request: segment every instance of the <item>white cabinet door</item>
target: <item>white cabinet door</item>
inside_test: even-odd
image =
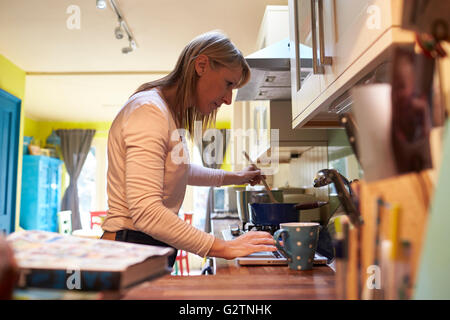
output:
[[[332,57],[332,65],[324,65],[325,71],[321,79],[321,85],[322,91],[324,90],[349,68],[349,66],[361,57],[367,49],[375,43],[381,36],[385,32],[392,26],[399,25],[401,0],[317,0],[323,3],[324,39],[324,50],[326,55]]]
[[[314,120],[327,120],[327,106],[360,78],[383,59],[381,54],[394,43],[411,41],[410,35],[403,34],[399,28],[404,0],[289,0],[291,61],[292,98],[293,127],[299,128],[314,118]],[[306,57],[312,59],[312,72],[302,59]],[[326,118],[319,119],[318,115]]]
[[[314,74],[313,68],[311,60],[315,54],[312,49],[316,47],[313,42],[313,30],[311,4],[312,0],[289,0],[290,29],[289,27],[290,41],[291,62],[292,108],[292,113],[293,119],[299,116],[308,105],[320,94],[321,88],[320,74]]]

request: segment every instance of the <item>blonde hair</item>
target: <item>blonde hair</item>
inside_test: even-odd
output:
[[[250,78],[250,70],[248,65],[240,50],[220,31],[212,31],[200,35],[195,38],[184,48],[179,57],[176,65],[173,71],[166,76],[158,80],[142,84],[134,94],[151,89],[155,87],[169,87],[176,86],[176,90],[175,105],[169,106],[178,126],[189,131],[192,138],[193,134],[195,121],[201,120],[204,129],[215,122],[217,110],[214,110],[211,114],[203,115],[192,105],[198,77],[195,70],[195,59],[201,54],[206,55],[209,59],[212,68],[223,67],[231,68],[242,67],[242,76],[236,87],[240,88],[248,82]]]

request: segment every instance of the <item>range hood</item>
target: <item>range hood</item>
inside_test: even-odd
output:
[[[253,53],[245,58],[251,69],[251,77],[249,82],[243,87],[239,89],[236,97],[236,101],[269,100],[291,100],[291,68],[290,59],[291,55],[290,48],[289,39],[287,38]],[[306,46],[300,45],[301,67],[302,65],[301,82],[312,72],[312,49]]]

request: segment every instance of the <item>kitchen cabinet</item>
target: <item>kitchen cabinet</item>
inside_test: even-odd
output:
[[[265,11],[264,16],[262,20],[257,39],[257,50],[264,48],[268,46],[284,39],[289,36],[289,21],[288,6],[267,5]]]
[[[20,218],[20,226],[27,230],[44,230],[54,232],[58,232],[57,214],[60,206],[61,182],[61,160],[45,156],[23,155],[22,180],[22,184]]]
[[[343,105],[334,102],[361,79],[389,59],[389,49],[396,43],[414,43],[414,33],[400,29],[403,0],[344,0],[289,0],[290,38],[291,56],[292,110],[293,127],[335,126],[338,119],[337,115]],[[311,58],[311,63],[299,64],[306,58]]]

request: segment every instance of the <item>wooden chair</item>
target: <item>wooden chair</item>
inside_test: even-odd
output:
[[[91,222],[90,227],[92,230],[94,226],[97,226],[101,228],[101,225],[103,221],[107,214],[107,212],[105,211],[92,211],[90,212]]]

